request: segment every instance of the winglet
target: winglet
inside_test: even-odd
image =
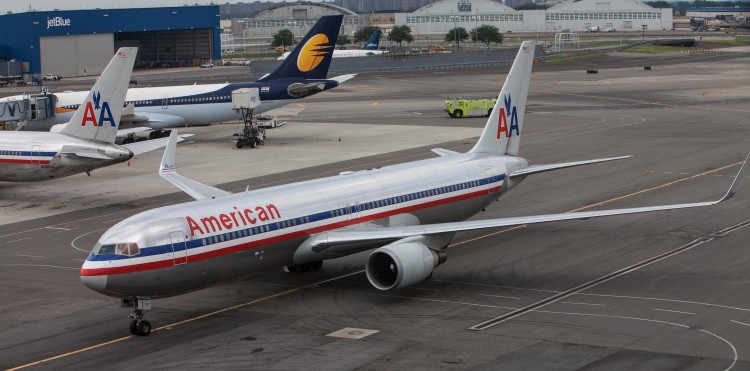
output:
[[[750,165],[750,154],[748,154],[741,167],[737,175],[733,181],[728,191],[722,199],[717,202],[721,202],[726,200],[734,196],[739,185],[744,177],[747,170]]]
[[[176,172],[176,144],[180,140],[176,130],[172,130],[167,144],[164,153],[159,170],[159,175],[164,179],[192,197],[197,200],[206,199],[211,199],[232,194],[231,193],[193,180],[180,175]]]
[[[178,139],[177,129],[172,131],[169,137],[169,140],[166,146],[160,166],[159,172],[160,176],[164,177],[164,173],[176,173],[176,165],[175,161],[176,155],[176,146]]]

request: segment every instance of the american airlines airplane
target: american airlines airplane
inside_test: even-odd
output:
[[[362,49],[348,49],[344,50],[338,49],[333,51],[333,58],[356,57],[361,57],[375,55],[380,55],[388,52],[379,50],[378,49],[381,34],[381,30],[376,30],[365,43]],[[289,56],[291,52],[286,52],[276,59],[278,60],[285,60]]]
[[[436,267],[447,260],[446,249],[457,232],[517,225],[710,206],[731,198],[748,168],[747,158],[725,196],[716,201],[633,208],[467,221],[530,175],[553,170],[622,159],[618,157],[533,166],[518,154],[534,51],[533,41],[522,44],[484,129],[476,145],[465,154],[436,148],[434,158],[234,194],[189,179],[177,173],[175,163],[176,144],[172,140],[166,149],[159,172],[162,177],[193,197],[195,201],[152,209],[122,220],[101,236],[81,268],[80,275],[84,285],[105,295],[121,298],[123,306],[133,307],[130,333],[145,336],[151,331],[151,324],[143,318],[143,310],[150,308],[152,299],[178,295],[274,267],[305,271],[320,268],[323,261],[373,249],[365,261],[366,275],[371,285],[380,290],[394,290],[416,284],[428,278]]]
[[[87,95],[82,97],[79,104],[69,123],[55,133],[37,132],[0,131],[0,181],[21,182],[50,180],[84,172],[90,175],[91,170],[130,160],[135,155],[163,147],[168,143],[167,138],[151,141],[122,145],[114,144],[124,104],[125,96],[138,48],[120,48]]]
[[[254,82],[138,88],[128,88],[126,102],[134,107],[132,114],[124,113],[122,127],[142,126],[157,129],[149,135],[152,139],[169,134],[161,129],[189,125],[205,125],[242,118],[240,113],[232,109],[231,95],[233,91],[244,88],[259,88],[261,105],[253,110],[256,114],[277,108],[302,98],[333,88],[355,76],[353,75],[342,75],[330,79],[326,78],[343,15],[322,16],[291,53],[292,57],[283,63],[273,72]],[[31,122],[22,127],[21,130],[48,131],[52,126],[67,122],[86,96],[86,92],[57,92],[56,116],[50,119]],[[22,96],[12,96],[4,100],[19,100]]]

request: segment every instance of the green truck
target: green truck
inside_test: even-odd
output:
[[[495,104],[496,100],[495,98],[491,99],[462,98],[456,99],[447,98],[444,103],[444,110],[448,113],[450,117],[457,118],[483,116],[489,116]]]

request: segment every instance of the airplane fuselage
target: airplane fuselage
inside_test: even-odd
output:
[[[120,126],[121,129],[135,126],[144,126],[159,129],[190,125],[206,125],[240,119],[240,112],[232,109],[231,91],[246,88],[258,88],[262,104],[253,110],[256,115],[289,104],[292,100],[306,97],[338,86],[338,82],[331,80],[312,80],[292,78],[267,82],[232,83],[139,88],[128,89],[125,103],[133,106],[134,115],[123,115],[123,121]],[[57,98],[54,118],[29,122],[20,129],[30,131],[49,131],[52,126],[68,122],[87,94],[83,91],[54,93]],[[318,83],[315,88],[290,94],[290,85]],[[22,96],[12,96],[4,99],[20,100]]]
[[[0,181],[18,182],[41,181],[64,177],[83,172],[89,172],[98,168],[129,160],[133,155],[131,151],[125,148],[114,144],[77,138],[58,133],[6,132],[0,132]]]
[[[123,220],[103,235],[83,266],[80,276],[87,286],[107,295],[118,297],[147,297],[154,298],[172,296],[270,268],[335,258],[372,248],[377,242],[355,244],[324,251],[305,250],[300,248],[311,235],[342,228],[374,228],[403,225],[415,225],[465,220],[477,213],[519,181],[508,181],[506,174],[527,165],[526,160],[516,157],[468,153],[419,161],[231,195],[214,200],[208,199],[154,209]],[[115,247],[133,244],[138,246],[137,254],[114,254]]]

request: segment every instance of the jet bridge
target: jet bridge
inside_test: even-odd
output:
[[[7,130],[15,130],[22,126],[27,122],[47,119],[55,116],[55,95],[47,93],[40,94],[25,95],[20,99],[0,102],[0,124]]]

